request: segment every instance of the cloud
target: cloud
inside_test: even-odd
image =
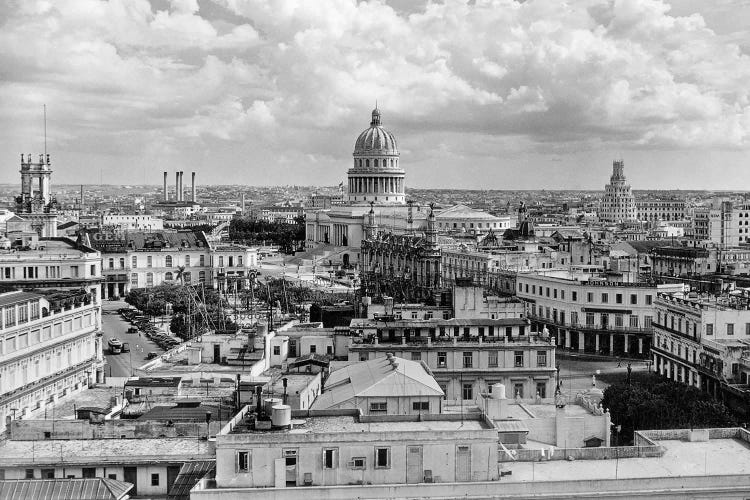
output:
[[[251,148],[270,165],[283,157],[330,167],[324,180],[305,169],[284,172],[308,182],[331,182],[343,176],[356,134],[369,123],[369,109],[378,99],[386,125],[394,130],[412,162],[430,161],[438,171],[504,154],[557,155],[576,150],[611,149],[665,150],[698,148],[744,150],[750,146],[750,60],[736,41],[743,39],[735,28],[727,37],[708,26],[703,16],[683,6],[678,15],[662,0],[582,0],[575,2],[492,0],[430,2],[404,11],[379,1],[174,0],[153,5],[144,0],[96,0],[20,1],[6,9],[0,34],[1,124],[8,133],[0,144],[14,153],[38,134],[37,112],[42,102],[50,105],[50,141],[56,148],[110,155],[125,166],[161,144],[174,162],[191,162],[188,152]],[[217,167],[229,183],[243,181],[236,169]]]

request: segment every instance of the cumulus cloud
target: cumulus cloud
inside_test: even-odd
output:
[[[284,176],[299,176],[299,182],[332,182],[343,176],[356,133],[367,125],[369,110],[377,98],[387,125],[394,129],[413,163],[427,162],[438,171],[474,161],[484,162],[502,155],[559,155],[573,150],[674,149],[696,148],[744,150],[750,146],[750,60],[737,43],[737,30],[725,37],[708,25],[702,14],[688,11],[675,15],[663,0],[582,0],[575,2],[492,0],[429,2],[407,13],[381,1],[176,0],[151,4],[145,0],[100,0],[19,1],[6,9],[0,35],[1,119],[8,134],[0,143],[13,154],[39,132],[35,114],[43,101],[51,107],[51,142],[61,149],[110,155],[122,164],[147,161],[140,153],[161,144],[175,162],[192,161],[194,151],[228,150],[250,151],[267,166],[284,163],[282,157],[316,165],[315,176],[305,167],[285,169]],[[219,166],[217,180],[244,182],[242,170]],[[270,172],[268,182],[282,182]]]

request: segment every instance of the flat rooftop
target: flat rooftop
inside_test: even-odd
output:
[[[658,457],[616,459],[616,448],[612,448],[609,459],[592,460],[524,462],[504,462],[503,471],[512,470],[512,475],[503,477],[502,482],[557,481],[566,478],[574,478],[578,481],[585,480],[675,477],[681,476],[728,475],[750,475],[750,447],[747,442],[732,438],[724,439],[712,439],[702,442],[692,442],[677,440],[660,440],[655,442],[666,449],[665,455]]]
[[[7,440],[0,444],[0,467],[17,467],[22,465],[43,464],[55,464],[59,466],[78,464],[107,464],[182,461],[214,459],[214,443],[196,438],[147,438],[145,439],[83,439],[34,441],[24,440]]]
[[[366,432],[370,433],[387,432],[436,432],[477,431],[495,429],[484,421],[469,417],[463,419],[441,420],[401,421],[361,422],[356,416],[313,416],[305,418],[297,417],[292,417],[292,429],[254,430],[243,427],[237,429],[232,433],[239,434],[297,434],[314,433],[318,434],[355,433]]]

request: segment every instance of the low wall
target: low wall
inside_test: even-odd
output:
[[[58,440],[81,439],[128,439],[174,437],[201,437],[206,435],[206,422],[177,422],[168,426],[166,422],[154,421],[124,420],[106,420],[100,423],[93,423],[87,420],[49,420],[16,420],[11,423],[9,434],[10,440]],[[214,434],[221,428],[221,421],[212,421],[209,425],[210,434]]]
[[[623,499],[638,498],[659,499],[690,498],[697,494],[702,498],[742,498],[750,495],[750,476],[744,475],[660,477],[648,478],[595,480],[543,481],[518,482],[511,479],[502,479],[490,482],[343,486],[325,487],[313,486],[302,488],[216,488],[212,479],[202,479],[191,491],[190,500],[298,500],[301,494],[309,498],[324,498],[328,500],[348,500],[352,498],[384,499],[401,498],[421,499],[432,498],[528,499],[533,498],[594,498]]]
[[[549,449],[544,451],[545,455],[542,455],[542,450],[538,449],[521,449],[513,450],[514,457],[511,457],[501,449],[498,454],[498,461],[501,462],[555,460],[566,460],[571,457],[576,460],[596,460],[617,459],[651,457],[657,457],[661,456],[666,452],[663,447],[656,445],[649,446],[598,447],[584,448],[561,448],[551,447],[552,451],[552,456],[549,455]]]

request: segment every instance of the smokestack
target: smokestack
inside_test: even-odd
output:
[[[180,180],[180,173],[176,171],[175,192],[175,200],[173,201],[179,201]]]
[[[196,173],[192,171],[191,191],[191,200],[194,204],[196,201],[196,190],[195,181]]]
[[[80,187],[80,212],[82,213],[84,209],[84,189],[82,184]]]
[[[168,200],[168,196],[167,179],[168,175],[167,171],[163,171],[163,193],[164,199],[163,201],[167,202]]]
[[[184,198],[183,176],[184,171],[180,171],[179,174],[179,199],[178,201],[182,202]]]

